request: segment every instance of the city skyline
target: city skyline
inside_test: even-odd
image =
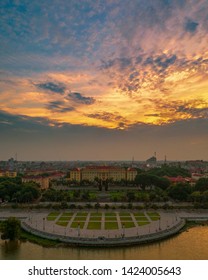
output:
[[[208,31],[208,3],[204,0],[181,0],[171,1],[167,0],[131,1],[127,4],[124,0],[108,0],[58,1],[11,1],[3,0],[0,12],[0,106],[0,159],[5,160],[17,153],[20,160],[131,160],[133,156],[137,160],[146,160],[156,151],[162,161],[167,154],[167,160],[208,160],[208,78]]]

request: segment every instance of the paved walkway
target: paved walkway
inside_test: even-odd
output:
[[[39,210],[41,211],[32,211],[8,210],[4,210],[0,209],[0,219],[5,219],[12,216],[22,219],[24,221],[24,225],[31,231],[38,233],[42,233],[49,236],[57,236],[65,238],[69,238],[102,239],[111,239],[113,240],[125,237],[126,239],[131,238],[143,238],[154,235],[157,236],[168,233],[172,231],[178,230],[181,223],[182,219],[208,219],[208,211],[157,211],[160,215],[160,220],[155,221],[151,221],[151,220],[144,210],[145,217],[151,222],[146,225],[139,226],[132,211],[124,211],[130,213],[130,216],[136,227],[128,228],[123,228],[119,214],[120,211],[110,211],[116,213],[117,221],[118,225],[118,229],[114,230],[104,230],[104,213],[109,211],[101,210],[99,211],[102,213],[101,220],[101,230],[92,230],[86,229],[90,218],[90,213],[88,213],[83,229],[75,228],[71,228],[71,224],[75,217],[76,213],[81,211],[75,211],[71,219],[66,227],[57,225],[56,223],[61,215],[62,213],[53,221],[48,221],[47,218],[48,214],[52,211]]]

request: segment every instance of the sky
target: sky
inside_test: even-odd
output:
[[[5,160],[17,154],[19,160],[132,160],[144,160],[157,153],[157,158],[163,160],[166,156],[168,160],[208,160],[208,0],[131,0],[69,0],[1,0],[0,15],[0,159]]]

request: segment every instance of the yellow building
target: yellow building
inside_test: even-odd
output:
[[[7,170],[5,171],[0,171],[0,177],[6,177],[13,178],[17,177],[17,172],[15,171],[11,171]]]
[[[96,179],[98,179],[104,181],[109,180],[118,181],[125,180],[132,181],[136,178],[137,172],[135,168],[130,168],[126,169],[121,167],[107,166],[89,166],[81,169],[77,168],[76,168],[70,171],[70,180],[79,182],[82,180],[87,180],[92,182]]]
[[[34,182],[38,184],[39,184],[41,189],[48,189],[49,187],[49,179],[48,177],[36,176],[24,176],[26,177],[22,177],[22,182],[25,183],[30,182]]]
[[[126,180],[129,181],[134,181],[137,174],[137,170],[134,168],[128,168],[126,172]]]

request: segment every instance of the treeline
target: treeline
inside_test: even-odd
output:
[[[165,164],[160,168],[153,168],[147,171],[147,174],[151,174],[153,175],[162,177],[163,176],[175,177],[179,176],[186,177],[191,177],[191,176],[190,172],[186,169],[182,168],[179,166],[169,166]]]
[[[26,203],[30,203],[39,198],[41,194],[39,186],[35,183],[31,182],[26,183],[22,183],[20,178],[0,178],[0,198],[2,202]]]

